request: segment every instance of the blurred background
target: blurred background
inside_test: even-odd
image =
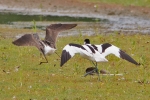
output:
[[[145,34],[149,34],[150,28],[149,29],[150,23],[150,1],[148,0],[128,0],[124,1],[120,0],[37,0],[4,0],[0,0],[0,34],[4,36],[11,37],[12,37],[17,34],[23,34],[29,32],[37,32],[42,33],[45,31],[45,27],[50,24],[55,23],[77,23],[78,25],[78,31],[76,30],[72,30],[72,32],[66,34],[66,33],[63,35],[75,35],[80,33],[88,35],[99,34],[119,33],[132,34],[138,34],[136,33]],[[36,30],[35,28],[36,25]]]

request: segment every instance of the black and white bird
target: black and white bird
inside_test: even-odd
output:
[[[58,33],[62,31],[74,28],[74,27],[78,25],[76,24],[52,24],[46,27],[46,35],[44,40],[41,40],[38,35],[37,33],[33,34],[26,34],[21,37],[18,39],[12,42],[14,45],[21,46],[34,46],[38,48],[38,49],[43,55],[46,61],[47,62],[40,62],[40,64],[44,63],[48,63],[48,61],[46,57],[46,55],[50,54],[48,55],[50,55],[54,53],[55,52],[57,54],[55,51],[56,49],[56,44]]]
[[[62,66],[71,58],[77,53],[79,53],[82,57],[92,61],[93,65],[94,64],[95,68],[94,70],[85,74],[85,76],[92,73],[95,69],[98,74],[99,72],[97,67],[97,62],[106,62],[108,61],[105,57],[110,54],[113,54],[118,57],[126,60],[136,65],[140,65],[140,64],[136,62],[136,61],[123,51],[119,48],[111,44],[107,43],[102,44],[98,45],[96,45],[90,44],[90,40],[89,39],[85,39],[84,41],[84,45],[82,45],[71,43],[65,46],[63,49],[61,56],[61,61],[60,66]],[[95,61],[96,63],[94,63]],[[99,77],[99,73],[98,75]]]

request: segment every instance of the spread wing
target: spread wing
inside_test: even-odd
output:
[[[46,33],[45,40],[49,42],[51,43],[49,44],[54,44],[50,46],[53,46],[55,48],[57,47],[55,46],[56,44],[57,37],[59,32],[66,30],[71,29],[76,26],[78,25],[76,24],[53,24],[49,25],[46,29]]]
[[[89,45],[82,45],[71,43],[67,45],[63,48],[63,49],[61,57],[61,62],[60,66],[64,66],[62,65],[64,64],[77,53],[81,53],[80,54],[82,57],[92,61],[100,62],[105,61],[103,62],[107,61],[107,59],[97,51]]]
[[[88,56],[93,56],[91,54],[86,51],[86,50],[82,45],[70,43],[71,44],[66,45],[63,49],[61,56],[61,62],[60,66],[62,66],[71,58],[77,53],[84,54]]]
[[[141,65],[138,63],[130,56],[119,48],[115,46],[108,43],[104,43],[106,44],[97,45],[98,49],[99,52],[104,56],[106,56],[110,54],[113,54],[118,57],[126,60],[136,65]]]
[[[26,34],[24,35],[18,39],[12,42],[14,45],[21,46],[36,46],[39,50],[40,45],[39,47],[39,41],[38,43],[39,39],[39,36],[36,34]]]

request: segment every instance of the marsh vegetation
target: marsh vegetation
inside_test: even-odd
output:
[[[44,59],[40,55],[38,50],[33,47],[19,47],[15,46],[11,43],[14,38],[8,38],[1,36],[0,39],[1,44],[0,47],[0,63],[1,69],[0,74],[0,87],[1,91],[0,95],[1,99],[43,99],[48,100],[49,98],[54,99],[64,99],[71,100],[78,99],[76,100],[83,99],[107,99],[111,98],[112,99],[148,99],[150,90],[149,88],[150,80],[150,74],[149,65],[150,53],[148,52],[150,49],[149,45],[150,39],[149,35],[139,35],[141,34],[129,35],[113,33],[109,35],[103,34],[96,34],[92,36],[88,36],[80,34],[80,35],[64,37],[59,37],[57,44],[58,49],[57,52],[60,56],[63,47],[70,42],[82,44],[85,38],[89,38],[93,44],[98,44],[108,42],[117,46],[121,48],[129,54],[136,60],[142,64],[141,66],[136,66],[124,60],[116,58],[112,54],[106,58],[110,61],[107,63],[99,63],[99,69],[105,69],[112,73],[122,73],[124,76],[101,76],[101,82],[97,82],[97,75],[93,76],[82,77],[85,72],[85,68],[92,66],[92,63],[89,61],[84,59],[77,55],[66,63],[61,69],[60,64],[60,58],[54,54],[48,57],[49,63],[47,64],[37,65]]]

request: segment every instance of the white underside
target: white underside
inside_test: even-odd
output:
[[[88,56],[84,54],[80,54],[83,58],[88,59],[92,61],[101,62],[107,62],[108,61],[103,55],[99,55],[97,56],[96,54],[91,56]]]
[[[52,48],[49,46],[45,45],[44,50],[44,54],[46,55],[50,55],[54,53],[56,49]]]
[[[86,45],[82,45],[86,50],[79,48],[80,47],[66,45],[63,50],[66,50],[68,53],[69,51],[69,53],[71,56],[72,57],[77,53],[78,53],[84,58],[92,61],[101,62],[107,62],[108,60],[101,54],[97,51],[95,49],[95,53],[92,52],[90,48]]]

